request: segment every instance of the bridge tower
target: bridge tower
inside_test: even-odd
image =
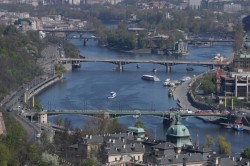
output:
[[[40,114],[38,115],[39,117],[39,123],[47,124],[48,122],[48,117],[46,112],[42,111],[38,113]]]

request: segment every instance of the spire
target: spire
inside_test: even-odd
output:
[[[175,115],[175,121],[176,119],[175,125],[180,125],[181,124],[180,121],[180,115],[178,114]]]

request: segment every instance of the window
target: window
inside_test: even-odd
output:
[[[140,156],[138,156],[138,160],[140,160]]]

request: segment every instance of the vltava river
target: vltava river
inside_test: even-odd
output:
[[[172,71],[167,73],[164,66],[153,64],[141,64],[139,69],[136,68],[136,64],[129,64],[124,66],[124,71],[121,72],[113,69],[117,66],[110,63],[96,63],[91,62],[87,63],[83,63],[79,70],[66,73],[64,80],[49,88],[38,96],[38,99],[45,109],[98,110],[167,110],[172,107],[176,107],[176,101],[168,97],[168,89],[163,86],[163,81],[167,78],[180,80],[184,76],[191,76],[200,74],[209,68],[194,66],[195,71],[189,72],[186,71],[186,65],[177,65],[172,67]],[[189,118],[181,121],[189,128],[194,143],[198,139],[199,143],[203,145],[206,134],[216,137],[220,135],[224,136],[227,140],[231,142],[233,152],[239,152],[246,147],[250,146],[249,142],[250,134],[243,132],[236,132],[229,129],[225,129],[216,125],[206,123],[194,118]],[[87,46],[83,48],[83,42],[79,40],[70,40],[74,45],[80,49],[81,55],[88,58],[131,59],[156,59],[162,60],[175,58],[162,55],[144,55],[124,53],[119,52],[105,48],[98,47],[96,41],[88,41]],[[198,61],[211,61],[215,54],[219,53],[227,57],[231,55],[233,49],[229,46],[215,46],[212,48],[197,48],[190,46],[189,48],[190,54],[181,58],[181,60]],[[148,130],[159,139],[165,139],[165,130],[162,124],[162,119],[158,117],[147,116],[143,116],[138,119],[143,121]],[[71,120],[73,126],[78,127],[84,126],[84,118],[90,118],[79,115],[63,115],[50,117],[49,120],[52,122],[59,118],[66,118]],[[157,68],[156,75],[162,80],[159,82],[150,82],[142,80],[141,77],[144,74],[153,74],[152,69]],[[126,126],[134,125],[134,120],[131,116],[119,118],[119,121]],[[111,91],[117,91],[117,97],[111,100],[107,98]]]

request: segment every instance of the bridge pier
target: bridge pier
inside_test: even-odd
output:
[[[123,66],[121,62],[119,62],[118,67],[119,70],[122,71],[123,71]]]
[[[168,128],[173,124],[175,123],[175,113],[171,113],[169,114],[164,116],[163,119],[163,126],[164,128]]]
[[[87,40],[88,39],[84,39],[83,42],[83,46],[86,46]]]
[[[170,72],[171,70],[171,66],[168,64],[166,64],[166,72]]]

